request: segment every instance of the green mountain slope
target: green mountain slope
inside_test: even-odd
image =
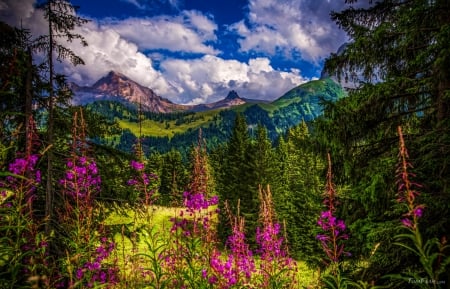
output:
[[[322,114],[321,100],[334,101],[346,95],[343,89],[331,79],[322,79],[306,83],[292,89],[272,103],[248,103],[228,109],[220,109],[195,112],[161,113],[143,112],[141,127],[139,125],[139,113],[135,109],[113,101],[99,101],[86,105],[87,109],[97,112],[117,122],[121,128],[121,133],[103,139],[99,138],[95,141],[126,151],[131,151],[138,137],[142,136],[145,153],[157,152],[164,153],[175,147],[182,152],[187,153],[191,145],[196,143],[199,129],[202,128],[202,134],[210,148],[226,141],[230,134],[237,113],[243,113],[251,130],[259,123],[267,128],[270,138],[274,140],[282,133],[303,120],[310,121]]]
[[[314,80],[294,88],[272,103],[275,108],[272,113],[273,122],[278,132],[282,132],[303,120],[309,122],[323,113],[321,102],[324,101],[335,101],[345,96],[346,94],[342,87],[331,79],[329,78],[324,78],[326,79]]]

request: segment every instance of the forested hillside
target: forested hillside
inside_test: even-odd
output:
[[[90,103],[85,106],[88,111],[99,114],[111,122],[115,122],[120,129],[105,138],[99,137],[93,138],[99,143],[127,152],[131,152],[139,137],[141,139],[143,151],[147,155],[157,152],[166,153],[174,148],[186,156],[191,146],[196,144],[200,128],[208,148],[213,148],[224,143],[229,139],[235,118],[238,113],[243,114],[250,130],[250,134],[254,135],[256,127],[260,125],[267,129],[270,140],[274,142],[290,128],[304,121],[309,123],[323,113],[323,105],[328,102],[334,102],[347,94],[336,82],[327,78],[306,83],[292,89],[272,103],[263,102],[257,103],[253,102],[235,106],[229,109],[211,109],[198,112],[192,111],[187,111],[167,113],[158,113],[146,111],[139,111],[138,105],[130,106],[120,102],[103,100]]]
[[[65,59],[75,65],[83,65],[83,60],[73,53],[67,40],[88,44],[75,28],[84,26],[88,20],[75,16],[76,8],[69,1],[45,1],[39,6],[49,27],[48,34],[36,37],[27,30],[0,23],[0,288],[450,288],[450,278],[450,41],[449,1],[382,1],[333,13],[331,17],[352,39],[339,53],[330,55],[325,62],[326,74],[332,77],[309,82],[294,88],[272,103],[247,103],[229,109],[154,113],[106,100],[79,106],[71,106],[72,92],[65,76],[56,71],[54,61]],[[346,93],[333,79],[352,79],[356,85]]]

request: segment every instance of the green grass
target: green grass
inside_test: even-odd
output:
[[[142,135],[145,136],[163,137],[167,137],[171,138],[177,133],[183,133],[190,129],[196,129],[196,128],[208,125],[213,119],[214,116],[217,115],[217,110],[201,112],[195,114],[195,119],[189,121],[189,116],[184,118],[186,119],[180,124],[176,124],[177,120],[166,121],[162,122],[153,120],[146,119],[142,121]],[[140,130],[138,122],[131,122],[125,119],[117,119],[116,120],[122,129],[129,129],[134,135],[139,135]]]
[[[172,224],[169,218],[179,216],[181,208],[177,207],[173,207],[151,206],[144,209],[137,210],[132,207],[120,206],[109,211],[109,216],[105,221],[105,225],[122,227],[122,232],[117,232],[114,237],[117,247],[115,259],[117,258],[125,279],[129,280],[131,284],[141,277],[135,276],[133,270],[137,270],[134,266],[138,264],[150,266],[149,261],[141,258],[138,263],[135,258],[140,258],[140,254],[152,255],[149,249],[147,242],[151,243],[156,241],[159,244],[164,244],[170,241],[170,231]],[[298,274],[297,276],[299,284],[298,288],[305,288],[315,283],[317,279],[317,273],[311,269],[303,261],[297,261],[298,269]],[[139,233],[134,237],[130,236],[129,233],[134,231]]]

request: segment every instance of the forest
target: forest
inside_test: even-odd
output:
[[[68,61],[75,65],[83,65],[85,61],[72,52],[68,40],[88,45],[74,30],[88,21],[76,15],[77,8],[65,0],[47,0],[40,4],[49,26],[48,35],[34,36],[27,30],[0,22],[0,102],[0,288],[450,288],[450,43],[450,4],[448,0],[380,0],[365,8],[352,8],[353,0],[348,0],[349,8],[339,12],[331,12],[331,18],[352,39],[340,53],[332,54],[324,62],[328,75],[356,83],[345,98],[323,102],[323,115],[291,125],[276,138],[262,122],[250,131],[251,114],[223,111],[228,117],[220,137],[207,145],[208,129],[196,131],[191,145],[182,151],[160,139],[161,143],[130,136],[122,142],[132,147],[131,151],[110,145],[119,128],[112,118],[100,113],[102,106],[120,105],[111,103],[88,106],[71,106],[72,93],[66,76],[55,71],[55,62]],[[194,120],[188,112],[164,116],[150,113],[146,116],[155,120]],[[168,148],[161,151],[144,149],[160,145]],[[140,115],[127,115],[140,123]],[[281,120],[288,127],[289,119]]]

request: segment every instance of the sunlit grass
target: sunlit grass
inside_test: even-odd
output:
[[[148,244],[153,242],[161,244],[167,244],[170,240],[170,230],[172,226],[170,219],[180,215],[181,207],[168,207],[151,205],[137,210],[136,208],[122,206],[115,209],[110,212],[109,216],[105,221],[105,225],[111,226],[122,227],[122,232],[115,232],[114,239],[116,246],[116,252],[117,264],[121,267],[122,277],[132,282],[142,281],[140,276],[132,275],[137,272],[136,263],[140,266],[147,267],[151,266],[150,261],[146,259],[143,255],[152,255]],[[297,279],[299,288],[307,288],[316,283],[318,273],[311,269],[303,261],[297,261],[298,270]],[[135,236],[130,232],[138,232]],[[162,252],[158,250],[158,253]],[[216,207],[210,208],[215,209]]]
[[[183,133],[189,130],[208,125],[213,119],[213,117],[218,113],[215,111],[209,111],[203,112],[196,113],[194,119],[190,119],[192,116],[183,117],[183,120],[178,125],[176,120],[162,121],[164,122],[147,119],[143,119],[141,129],[138,122],[131,122],[125,119],[116,119],[119,125],[123,129],[128,129],[134,134],[138,136],[141,132],[143,136],[166,137],[172,138],[176,133]]]

